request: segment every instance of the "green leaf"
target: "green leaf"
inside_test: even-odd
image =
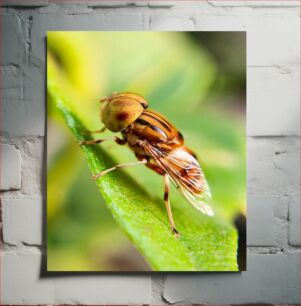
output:
[[[218,215],[210,218],[199,213],[188,205],[184,198],[174,197],[176,201],[171,202],[175,223],[181,235],[177,240],[171,233],[164,205],[163,199],[151,197],[143,187],[138,184],[136,180],[121,170],[116,170],[97,180],[96,184],[113,216],[118,224],[151,266],[153,270],[160,271],[237,271],[236,253],[237,249],[237,233],[234,227],[227,221]],[[63,116],[65,122],[77,141],[88,140],[86,127],[70,107],[72,98],[66,88],[58,85],[60,81],[55,78],[55,74],[48,70],[48,93],[50,99]],[[92,174],[100,172],[117,163],[99,146],[81,146]],[[162,184],[162,196],[163,194],[163,182]]]

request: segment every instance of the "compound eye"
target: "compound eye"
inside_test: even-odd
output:
[[[123,92],[125,93],[120,93],[115,95],[114,98],[122,98],[133,101],[138,102],[145,110],[148,106],[148,103],[144,97],[136,93],[130,92]]]

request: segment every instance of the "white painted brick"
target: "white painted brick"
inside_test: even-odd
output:
[[[41,14],[50,14],[57,13],[70,15],[74,15],[89,14],[93,12],[93,8],[88,6],[88,0],[69,1],[53,0],[49,0],[49,6],[39,7],[38,13]]]
[[[0,156],[1,160],[0,165],[1,165],[0,169],[1,177],[0,181],[1,183],[0,190],[15,190],[21,188],[21,158],[20,151],[12,145],[4,144],[0,144],[0,150],[1,152]]]
[[[224,0],[223,1],[217,0],[207,0],[208,3],[213,6],[218,7],[270,7],[298,7],[300,3],[298,0],[294,1],[273,1],[268,0],[264,1],[240,0],[228,0],[230,1]]]
[[[0,6],[8,6],[13,7],[17,6],[26,7],[34,7],[47,6],[49,2],[47,1],[49,0],[3,0],[0,2]]]
[[[124,0],[125,1],[119,0],[103,0],[105,1],[99,0],[88,0],[88,6],[95,7],[101,7],[108,8],[133,6],[141,6],[141,7],[150,5],[149,4],[149,1],[145,0],[138,1]]]
[[[3,219],[3,238],[4,242],[13,245],[20,245],[23,243],[27,244],[42,245],[42,199],[2,199]]]
[[[296,246],[300,246],[301,245],[301,241],[300,232],[301,231],[300,226],[300,194],[297,194],[290,197],[289,208],[289,243],[292,245]]]
[[[140,14],[112,13],[105,13],[102,20],[103,24],[102,28],[97,30],[103,30],[110,31],[108,30],[117,31],[137,31],[142,29],[142,17]],[[96,15],[94,15],[94,18],[100,18]]]
[[[147,6],[152,7],[171,7],[175,5],[176,3],[175,1],[171,1],[157,0],[159,1],[153,0],[141,0],[131,1],[123,0],[125,1],[115,0],[104,0],[106,1],[100,0],[89,0],[85,2],[88,4],[86,5],[93,7],[124,7],[132,5],[139,7]]]
[[[122,275],[107,275],[104,277],[98,276],[70,278],[66,279],[58,279],[55,284],[56,292],[56,303],[74,303],[75,300],[79,304],[131,304],[129,305],[138,304],[149,304],[151,299],[151,281],[149,275],[139,274],[141,275],[130,275],[124,274]],[[85,290],[81,290],[84,286]]]
[[[248,191],[249,195],[277,195],[282,196],[285,194],[294,194],[299,191],[300,175],[299,171],[300,167],[300,157],[299,153],[300,147],[299,137],[278,137],[268,138],[264,137],[256,138],[248,137]]]
[[[134,7],[134,6],[138,7],[149,6],[149,4],[150,0],[101,0],[86,0],[83,3],[89,7],[100,8],[117,8],[130,7],[128,6]],[[76,0],[72,1],[72,4],[82,4],[83,2],[82,0]],[[164,2],[171,2],[169,1],[161,1]],[[166,3],[165,6],[167,6],[167,5]],[[168,6],[172,6],[170,5],[168,5]]]
[[[299,78],[300,72],[299,66],[293,66],[285,68],[275,67],[249,67],[247,71],[248,88],[247,93],[247,111],[248,119],[247,134],[251,136],[254,135],[300,135],[300,82]]]
[[[2,37],[1,50],[2,48],[1,64],[3,65],[16,64],[20,64],[22,61],[24,48],[24,44],[22,42],[21,29],[20,20],[16,15],[12,14],[4,13],[6,14],[1,14],[1,19],[3,30],[4,35]]]
[[[1,79],[1,83],[2,99],[5,100],[12,102],[16,101],[19,103],[23,102],[22,101],[22,73],[19,68],[18,68],[14,66],[2,66],[1,68],[0,66]],[[4,113],[4,120],[6,116]]]
[[[150,0],[137,0],[139,1],[135,1],[132,3],[130,4],[133,5],[137,7],[145,7],[149,6],[149,4]]]
[[[4,304],[111,304],[146,304],[150,303],[150,279],[148,275],[104,275],[100,274],[96,275],[82,275],[64,276],[63,272],[55,276],[40,276],[42,255],[37,251],[34,252],[21,252],[17,253],[9,252],[1,252],[2,292],[2,298],[1,302]]]
[[[44,161],[45,163],[44,150],[44,139],[40,137],[38,138],[35,137],[33,138],[23,140],[22,145],[22,190],[23,194],[31,196],[36,195],[38,198],[42,193],[42,182],[46,176]]]
[[[296,15],[273,15],[265,14],[259,15],[254,18],[252,18],[247,26],[247,40],[248,52],[247,50],[248,58],[248,65],[276,65],[283,66],[295,64],[299,67],[300,59],[299,47],[300,43],[299,27],[300,23],[299,10],[300,9],[296,8]]]
[[[24,108],[22,101],[23,96],[22,93],[22,71],[14,66],[5,66],[0,68],[1,82],[2,105],[1,122],[1,132],[9,134],[18,134],[20,131],[22,135],[23,130]]]
[[[247,231],[247,246],[276,246],[280,243],[284,244],[286,239],[285,228],[285,224],[284,220],[279,220],[279,217],[285,218],[287,214],[287,199],[284,197],[282,198],[274,196],[248,196]]]
[[[1,252],[1,260],[2,292],[2,303],[7,304],[13,304],[42,303],[40,304],[54,303],[55,297],[55,290],[54,281],[51,279],[40,280],[41,258],[41,254],[36,251],[34,252],[19,253],[11,252]]]
[[[195,274],[172,275],[167,275],[164,288],[163,297],[170,303],[177,303],[218,304],[269,303],[298,303],[300,299],[299,287],[300,285],[300,253],[294,254],[276,254],[272,255],[266,254],[261,255],[257,254],[248,254],[248,258],[247,271],[239,273]]]
[[[149,1],[149,6],[152,7],[171,7],[177,4],[177,2],[176,1],[172,1],[156,0],[149,0],[148,3]],[[141,1],[136,2],[138,3]]]
[[[264,197],[258,196],[250,196],[247,201],[248,205],[247,222],[247,242],[248,246],[258,245],[269,246],[273,246],[275,243],[275,220],[273,217],[273,202],[268,200]],[[264,235],[261,234],[264,232]]]
[[[24,103],[24,115],[23,120],[19,124],[23,125],[23,133],[27,135],[32,135],[41,136],[45,135],[46,104],[45,87],[45,67],[43,66],[39,68],[32,66],[27,66],[23,71],[24,76],[23,79],[23,89],[24,95],[23,99]],[[17,133],[21,134],[20,132]],[[31,119],[34,118],[34,120]]]
[[[154,15],[150,17],[150,22],[149,26],[150,30],[159,31],[190,31],[194,29],[194,25],[193,21],[188,17],[190,16],[184,17],[169,16],[163,15]]]
[[[280,13],[274,13],[273,11],[263,12],[250,8],[239,8],[224,12],[219,11],[204,14],[198,13],[193,16],[196,22],[196,30],[201,31],[247,31],[247,61],[249,66],[265,66],[278,65],[282,67],[286,65],[294,65],[299,66],[300,59],[299,52],[299,21],[299,9],[297,8],[293,11],[294,13],[286,14],[280,11]]]
[[[158,305],[162,304],[162,293],[164,284],[163,280],[164,276],[162,273],[153,273],[151,274],[152,290],[152,294],[151,305]]]
[[[140,14],[122,13],[96,13],[84,15],[68,15],[59,13],[55,14],[41,14],[34,16],[31,33],[32,41],[32,56],[36,65],[42,66],[45,59],[45,46],[44,41],[47,31],[55,30],[64,31],[74,31],[78,30],[85,31],[120,30],[124,31],[129,30],[142,30],[142,17]]]
[[[44,85],[45,73],[45,69],[40,69],[33,67],[25,67],[22,72],[20,69],[13,66],[1,67],[2,92],[3,96],[2,109],[2,128],[4,132],[10,135],[15,135],[19,136],[26,135],[44,135],[45,123],[45,90]]]
[[[135,1],[131,1],[123,0],[125,1],[119,0],[87,0],[89,1],[84,1],[86,2],[88,6],[95,7],[124,7],[128,6],[135,3],[133,2]],[[80,3],[83,1],[77,1]]]

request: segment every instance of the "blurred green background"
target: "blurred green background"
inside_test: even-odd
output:
[[[89,129],[94,130],[102,127],[99,117],[99,99],[114,92],[131,91],[141,94],[149,101],[150,109],[154,109],[164,114],[183,133],[187,145],[196,152],[211,188],[214,208],[217,213],[230,223],[246,214],[246,140],[245,136],[246,78],[246,43],[245,32],[49,32],[47,36],[48,58],[47,68],[56,70],[63,82],[68,81],[69,90],[74,95],[73,110]],[[48,106],[47,161],[48,172],[47,189],[47,266],[49,271],[139,271],[150,270],[149,265],[139,253],[114,221],[92,179],[84,158],[78,146],[50,101]],[[124,170],[150,193],[162,198],[163,194],[162,178],[144,167],[135,167]],[[128,162],[136,160],[133,153],[127,148],[109,142],[102,145],[118,162]],[[172,188],[171,201],[178,196],[176,190]],[[111,132],[105,132],[100,138],[107,137]],[[246,250],[242,249],[239,255],[244,255]]]

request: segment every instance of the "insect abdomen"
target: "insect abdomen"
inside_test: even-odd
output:
[[[150,141],[156,142],[160,142],[171,145],[175,146],[179,146],[183,143],[183,139],[181,135],[171,123],[160,114],[156,112],[150,110],[146,110],[138,117],[134,123],[133,131],[139,135],[140,137]]]

